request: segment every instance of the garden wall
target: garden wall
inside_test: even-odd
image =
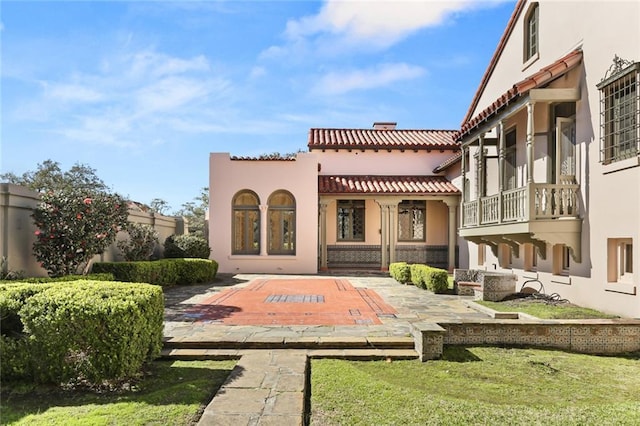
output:
[[[36,228],[31,217],[33,210],[39,202],[39,194],[19,185],[4,183],[0,183],[0,258],[6,258],[7,262],[6,268],[11,271],[22,272],[27,276],[47,276],[46,270],[40,267],[32,253],[32,247],[35,240],[35,234]],[[148,224],[154,227],[158,233],[160,243],[164,242],[165,238],[173,234],[180,235],[188,232],[188,225],[185,219],[181,217],[170,217],[143,211],[135,206],[130,206],[128,220],[132,223]],[[106,261],[112,261],[123,260],[114,242],[101,256],[96,256],[95,260]],[[162,253],[162,247],[158,247],[154,254],[159,257]],[[126,233],[121,233],[117,239],[126,239]]]

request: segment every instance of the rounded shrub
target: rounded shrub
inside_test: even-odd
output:
[[[195,258],[208,259],[211,251],[211,248],[205,239],[194,235],[186,234],[177,236],[173,235],[168,237],[165,241],[164,246],[164,258]]]

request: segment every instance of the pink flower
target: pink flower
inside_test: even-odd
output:
[[[37,236],[39,236],[41,234],[40,230],[37,230],[33,233]]]
[[[91,204],[92,200],[92,199],[87,197],[87,199],[86,197],[83,201],[85,205],[87,205]]]

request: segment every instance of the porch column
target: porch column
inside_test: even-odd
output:
[[[447,205],[449,213],[448,226],[448,269],[451,273],[455,267],[455,258],[456,236],[457,235],[456,228],[456,209],[459,204],[459,200],[458,197],[447,197],[442,201]]]
[[[526,146],[527,168],[527,184],[534,182],[533,170],[534,158],[534,105],[535,103],[531,101],[527,103],[527,127]]]
[[[379,201],[381,212],[381,227],[380,231],[381,235],[380,242],[381,240],[381,270],[387,270],[389,263],[387,248],[389,239],[388,240],[389,212],[389,206],[385,203]]]
[[[260,256],[268,256],[267,245],[267,223],[268,219],[267,217],[268,205],[259,205],[260,213]]]
[[[389,263],[394,263],[396,260],[396,249],[397,235],[396,237],[397,229],[397,210],[398,202],[389,205]]]
[[[324,271],[328,270],[327,241],[327,210],[329,201],[325,200],[320,200],[319,205],[319,230],[320,252],[320,270]]]

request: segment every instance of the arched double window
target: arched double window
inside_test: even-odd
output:
[[[295,246],[296,210],[295,199],[292,194],[287,191],[280,190],[271,194],[268,201],[268,254],[291,255],[295,255]]]
[[[233,241],[232,254],[260,254],[260,220],[259,197],[252,191],[246,190],[242,190],[235,195],[233,199],[233,236],[232,234]]]

